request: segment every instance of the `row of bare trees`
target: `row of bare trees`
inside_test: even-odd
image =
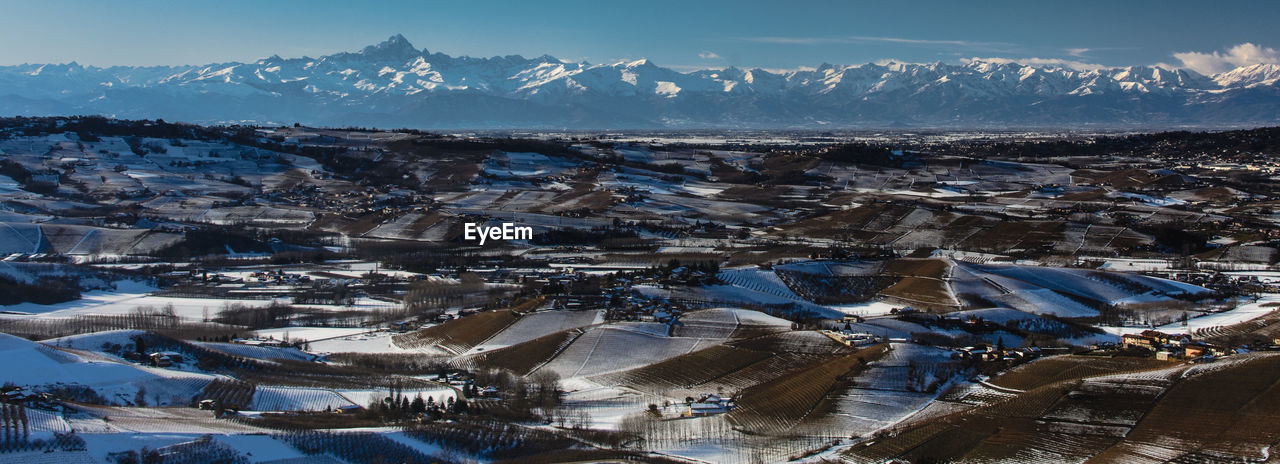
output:
[[[3,435],[0,438],[3,440],[2,447],[7,448],[18,443],[24,443],[30,438],[30,428],[29,419],[26,413],[24,406],[16,404],[0,403],[0,427],[3,431]]]

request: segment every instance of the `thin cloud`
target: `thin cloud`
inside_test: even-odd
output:
[[[829,37],[796,37],[774,36],[764,36],[760,37],[748,37],[742,39],[749,42],[778,44],[797,45],[842,44],[873,43],[890,43],[912,45],[984,48],[995,47],[1015,47],[1015,44],[1003,42],[956,40],[917,39],[911,38],[880,36],[851,36]]]
[[[856,41],[871,42],[879,42],[909,44],[924,45],[946,45],[966,47],[980,45],[992,44],[992,42],[976,42],[960,40],[941,40],[917,39],[890,37],[858,36],[851,36],[850,38]]]
[[[725,69],[725,66],[707,65],[669,65],[664,67],[683,73],[686,73],[698,71],[719,71]]]
[[[1138,48],[1126,46],[1117,46],[1113,47],[1086,47],[1064,48],[1060,50],[1068,55],[1079,58],[1084,58],[1088,55],[1096,54],[1097,52],[1120,51],[1128,51],[1135,50]]]
[[[917,62],[913,62],[896,59],[881,59],[873,61],[869,63],[881,66],[885,66],[898,64],[899,65],[926,65],[931,63]]]
[[[722,57],[717,54],[713,52],[709,51],[704,51],[699,53],[698,54],[699,58],[706,59],[719,59]]]
[[[1060,67],[1080,71],[1088,71],[1104,69],[1108,67],[1099,64],[1053,58],[1040,58],[1036,57],[1024,58],[1009,58],[991,57],[983,58],[973,57],[970,61],[978,61],[1007,64],[1008,63],[1016,63],[1040,67]]]
[[[818,68],[810,66],[799,66],[791,68],[755,67],[739,68],[746,71],[762,71],[777,75],[783,75],[796,72],[810,71],[814,71]],[[671,65],[666,67],[682,73],[687,73],[701,71],[723,71],[729,68],[729,66],[717,65]]]
[[[1173,53],[1173,57],[1179,60],[1183,67],[1207,75],[1220,73],[1239,67],[1260,64],[1280,64],[1280,52],[1275,49],[1261,46],[1251,43],[1243,43],[1226,49],[1224,53],[1216,51],[1210,53],[1194,52]]]

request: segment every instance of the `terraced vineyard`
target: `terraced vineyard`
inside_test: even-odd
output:
[[[184,433],[193,434],[216,433],[261,433],[264,429],[238,422],[214,418],[212,412],[193,408],[98,407],[94,406],[80,405],[79,410],[100,419],[99,423],[106,427],[101,431],[126,431],[142,433]],[[78,430],[83,421],[69,421]]]
[[[882,271],[884,274],[901,277],[920,277],[934,279],[941,279],[946,275],[949,265],[946,260],[938,259],[926,259],[902,258],[890,261],[886,263]]]
[[[274,438],[290,445],[309,456],[335,455],[350,463],[367,464],[390,462],[436,462],[438,458],[423,453],[414,448],[388,438],[380,434],[369,432],[303,432],[299,433],[275,434]]]
[[[195,345],[229,354],[230,355],[245,358],[271,360],[315,361],[316,356],[293,348],[285,348],[254,346],[234,343],[220,343],[194,342]]]
[[[1152,358],[1075,356],[1048,357],[1023,365],[992,379],[990,383],[1001,387],[1019,390],[1028,390],[1059,381],[1117,373],[1157,369],[1170,366],[1170,362],[1158,361]]]
[[[1280,355],[1269,353],[1245,355],[1213,364],[1191,367],[1168,365],[1165,369],[1147,370],[1044,383],[1004,401],[945,416],[903,430],[889,437],[847,450],[843,457],[851,462],[875,462],[899,458],[913,462],[946,459],[962,462],[1056,462],[1089,460],[1095,462],[1214,462],[1265,461],[1269,447],[1280,441],[1280,421],[1273,412],[1280,406]],[[1080,373],[1081,359],[1068,359],[1037,368],[1050,376],[1069,377]],[[1133,362],[1103,363],[1091,370],[1134,368]]]
[[[792,300],[804,300],[791,290],[784,281],[771,271],[750,268],[724,271],[717,275],[721,280],[731,285]]]
[[[790,321],[768,316],[758,312],[732,308],[714,308],[686,313],[674,327],[671,336],[705,338],[726,338],[743,339],[773,333],[790,330]]]
[[[354,405],[350,400],[331,390],[316,388],[259,386],[255,392],[253,400],[250,407],[255,410],[264,411],[315,411],[336,410],[342,407]]]
[[[896,283],[880,291],[880,295],[897,298],[911,302],[915,302],[928,305],[958,307],[958,303],[951,294],[945,283],[940,280],[918,277],[904,277]]]
[[[485,123],[490,106],[441,113],[400,130],[308,127],[342,123],[335,114],[265,127],[254,114],[213,118],[240,124],[209,126],[93,117],[0,117],[0,372],[0,461],[71,464],[84,459],[127,462],[676,462],[721,463],[794,462],[1274,462],[1280,439],[1280,351],[1269,353],[1280,328],[1280,251],[1273,228],[1280,178],[1263,175],[1280,164],[1280,128],[1121,135],[1104,126],[1082,131],[999,130],[773,131],[433,131],[455,119]],[[441,90],[501,72],[500,86],[525,99],[540,79],[593,89],[638,89],[646,100],[678,102],[762,87],[733,76],[665,73],[642,61],[562,68],[546,59],[450,59],[416,49],[400,38],[316,62],[318,76],[371,95],[416,93],[400,75],[439,67]],[[1123,87],[1127,93],[1276,97],[1278,66],[1263,64],[1197,78],[1183,91],[1181,70],[1098,68],[1084,90]],[[1064,69],[977,60],[967,65],[841,67],[783,75],[789,81],[881,68],[987,84],[1022,75],[1030,84],[1077,80]],[[173,78],[271,97],[249,85],[266,79],[289,88],[308,59],[271,59],[176,73]],[[1,74],[52,92],[103,68],[31,64]],[[1213,355],[1185,362],[1117,344],[1150,327],[1171,336],[1160,352],[1203,341]],[[34,442],[75,436],[79,448],[32,452]],[[733,409],[683,403],[711,392],[732,398]],[[556,91],[531,97],[534,106],[583,93]],[[608,110],[562,114],[571,126]],[[941,79],[886,81],[946,88]],[[848,328],[848,339],[814,329]],[[482,223],[488,239],[467,238]],[[831,89],[862,88],[848,79]],[[1131,107],[1162,112],[1170,104]]]
[[[576,329],[548,335],[512,346],[457,358],[451,363],[457,366],[465,368],[479,367],[503,369],[522,375],[528,374],[552,359],[582,335],[582,330]]]
[[[198,400],[213,400],[218,404],[230,409],[246,409],[252,403],[256,386],[252,383],[234,379],[218,378],[209,383],[199,394]]]
[[[428,346],[437,346],[456,353],[462,353],[490,338],[515,322],[518,316],[513,310],[494,310],[456,319],[411,333],[397,335],[392,338],[394,344],[399,347],[409,349]]]
[[[772,353],[749,350],[720,345],[673,358],[636,369],[593,377],[590,379],[605,385],[624,385],[644,391],[659,393],[667,392],[679,397],[680,393],[672,392],[691,390],[725,376],[741,370],[774,356]]]
[[[776,270],[777,275],[797,294],[809,300],[822,304],[839,304],[865,301],[870,299],[878,293],[896,282],[894,277],[879,275],[854,275],[848,276],[823,274],[795,271]]]
[[[880,295],[904,300],[929,306],[938,306],[959,309],[959,304],[944,280],[950,271],[952,265],[948,260],[938,259],[924,259],[902,258],[885,263],[883,274],[900,278],[897,282],[880,291]]]
[[[748,349],[761,351],[809,354],[831,354],[850,353],[852,349],[834,341],[830,338],[815,331],[790,331],[770,334],[730,343],[731,345]]]
[[[1215,369],[1204,369],[1176,383],[1131,431],[1122,442],[1098,455],[1098,459],[1117,461],[1153,455],[1194,461],[1193,454],[1199,453],[1220,458],[1230,456],[1255,460],[1267,460],[1266,448],[1280,440],[1280,418],[1274,413],[1280,405],[1280,357],[1269,354]]]
[[[580,336],[550,362],[538,369],[547,369],[557,373],[563,378],[595,375],[630,369],[675,357],[714,345],[714,343],[695,338],[664,337],[614,328],[595,328]]]
[[[24,433],[28,432],[47,437],[53,433],[67,433],[71,431],[69,424],[63,419],[61,415],[55,412],[26,408],[21,408],[25,410],[26,418],[22,420],[23,429]]]
[[[489,349],[520,344],[545,336],[602,322],[600,311],[565,311],[539,311],[522,316],[509,326],[493,337],[485,341],[483,346]]]
[[[756,432],[778,432],[785,431],[808,417],[832,391],[836,385],[885,353],[887,345],[873,345],[855,353],[835,358],[802,370],[790,373],[783,377],[770,382],[754,386],[743,391],[739,398],[739,408],[729,414],[730,419],[737,427]]]
[[[730,338],[739,327],[737,319],[732,312],[711,309],[693,312],[681,317],[679,323],[674,325],[671,336],[702,338]]]
[[[1195,330],[1193,335],[1199,338],[1207,339],[1216,342],[1229,344],[1234,341],[1249,342],[1264,341],[1280,337],[1280,311],[1273,311],[1257,318],[1239,323],[1223,326],[1213,326]]]

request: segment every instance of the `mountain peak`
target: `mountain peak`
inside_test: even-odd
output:
[[[553,124],[598,124],[603,127],[690,125],[695,126],[741,125],[767,127],[809,126],[813,121],[850,126],[873,124],[962,127],[969,125],[1023,127],[1087,124],[1276,124],[1275,108],[1280,108],[1280,66],[1262,64],[1204,77],[1191,71],[1137,66],[1068,71],[1055,63],[1022,63],[1000,58],[974,58],[951,62],[905,63],[897,59],[851,66],[826,63],[785,72],[735,68],[681,72],[641,59],[598,64],[561,62],[548,54],[530,60],[517,55],[478,58],[417,50],[403,35],[396,34],[375,45],[316,58],[288,59],[273,56],[248,63],[231,62],[173,68],[83,67],[76,64],[0,66],[0,114],[20,114],[30,110],[23,104],[5,102],[4,95],[18,92],[63,104],[69,114],[99,113],[147,118],[156,114],[139,110],[180,95],[197,95],[209,101],[236,100],[239,106],[207,105],[164,113],[167,118],[224,123],[251,113],[265,121],[309,120],[317,113],[332,114],[329,124],[367,124],[371,121],[413,121],[420,116],[434,124],[458,124],[449,114],[469,114],[464,122],[490,127]],[[1026,101],[1044,102],[1029,112],[1018,109]],[[561,113],[586,114],[605,107],[616,108],[585,116],[566,116]],[[345,112],[373,106],[380,108],[373,113]],[[727,109],[734,109],[733,120],[724,120]],[[505,117],[507,112],[530,116]]]
[[[416,55],[420,53],[403,35],[396,33],[383,42],[365,47],[361,52],[363,55],[390,56],[394,56],[398,57]]]
[[[646,58],[642,58],[640,59],[621,63],[624,67],[629,68],[635,68],[639,67],[652,68],[656,67],[651,61]]]
[[[1223,87],[1245,87],[1255,85],[1274,85],[1280,82],[1280,65],[1262,63],[1238,67],[1232,70],[1214,75],[1212,79]]]

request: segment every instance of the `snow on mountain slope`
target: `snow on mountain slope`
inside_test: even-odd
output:
[[[1213,81],[1223,88],[1231,88],[1261,86],[1275,86],[1280,79],[1280,65],[1270,64],[1258,64],[1241,67],[1213,76]]]
[[[962,63],[822,65],[817,68],[782,72],[732,68],[681,73],[643,59],[603,64],[565,62],[548,55],[532,58],[514,55],[483,58],[455,57],[415,47],[401,35],[360,50],[317,57],[284,58],[273,56],[247,63],[219,63],[193,66],[97,67],[69,64],[29,64],[0,67],[0,114],[62,114],[99,113],[120,117],[161,117],[199,122],[251,121],[434,127],[655,127],[677,125],[688,127],[776,127],[813,126],[819,122],[849,125],[1062,125],[1095,123],[1142,124],[1191,123],[1208,124],[1275,123],[1280,102],[1280,66],[1254,65],[1207,77],[1188,70],[1141,66],[1083,70],[1054,66],[1031,66],[1004,59],[975,59]],[[1230,97],[1247,92],[1247,103]]]

